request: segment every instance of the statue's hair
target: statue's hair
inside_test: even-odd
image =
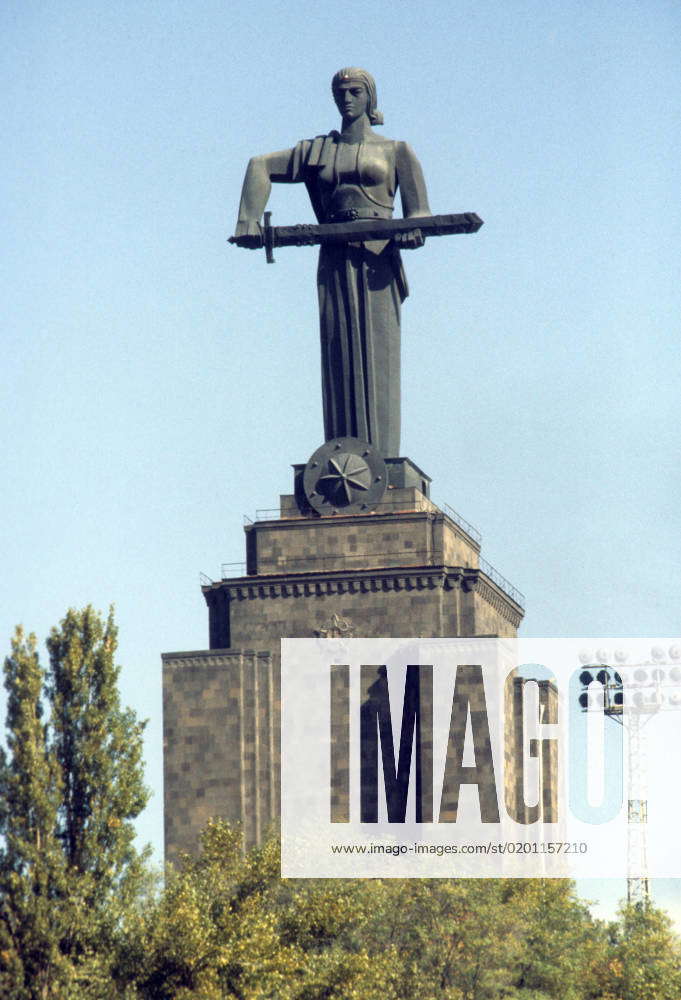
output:
[[[369,97],[367,113],[369,120],[372,125],[382,125],[384,121],[383,114],[377,108],[377,97],[376,84],[372,75],[366,70],[356,67],[347,67],[339,70],[334,76],[332,80],[332,91],[335,92],[340,83],[349,80],[356,80],[362,83],[365,87]]]

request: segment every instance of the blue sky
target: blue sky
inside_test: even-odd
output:
[[[412,293],[403,310],[403,451],[433,477],[433,499],[451,504],[483,532],[483,554],[527,595],[526,636],[674,635],[679,633],[681,524],[678,448],[681,191],[680,95],[681,10],[674,2],[405,2],[287,3],[6,0],[1,9],[4,148],[0,177],[6,208],[2,272],[4,418],[0,430],[5,472],[0,502],[5,527],[0,632],[7,640],[18,621],[42,637],[70,605],[117,606],[123,696],[148,722],[148,780],[157,792],[139,827],[143,838],[162,843],[160,651],[205,648],[208,623],[197,574],[219,577],[221,563],[243,559],[242,514],[274,506],[290,486],[290,463],[305,461],[322,440],[314,249],[280,249],[276,265],[228,245],[247,159],[336,127],[329,78],[342,65],[365,65],[376,77],[386,136],[410,141],[423,165],[433,212],[477,211],[486,223],[476,236],[434,240],[404,258]],[[304,189],[282,186],[270,199],[276,224],[311,220]],[[624,887],[593,883],[583,890],[610,905]],[[657,897],[681,916],[681,891],[665,884]]]

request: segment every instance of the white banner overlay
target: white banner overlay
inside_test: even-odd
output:
[[[678,847],[681,807],[677,789],[681,765],[681,640],[677,639],[283,639],[281,645],[281,811],[282,877],[681,877],[681,856]]]

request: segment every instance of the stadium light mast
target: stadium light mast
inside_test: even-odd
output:
[[[648,874],[646,829],[648,816],[647,789],[647,741],[644,729],[652,717],[663,711],[678,710],[681,705],[681,646],[673,645],[668,652],[659,646],[652,647],[650,659],[629,666],[626,650],[616,649],[611,660],[617,665],[612,667],[607,650],[597,649],[595,659],[587,652],[580,654],[580,660],[584,668],[579,678],[582,688],[578,702],[583,712],[600,711],[624,728],[628,736],[627,877],[627,903],[645,908],[650,900],[650,887]],[[621,672],[626,668],[627,681],[623,684]]]

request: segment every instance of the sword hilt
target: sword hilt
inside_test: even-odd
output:
[[[274,263],[275,261],[273,254],[274,240],[274,231],[270,221],[272,213],[269,211],[265,211],[263,225],[257,224],[258,234],[249,234],[229,237],[228,242],[232,244],[250,249],[259,249],[263,247],[266,253],[266,259],[268,263]]]
[[[266,254],[267,263],[274,263],[275,259],[273,255],[273,230],[271,224],[271,211],[264,211],[263,242]]]

